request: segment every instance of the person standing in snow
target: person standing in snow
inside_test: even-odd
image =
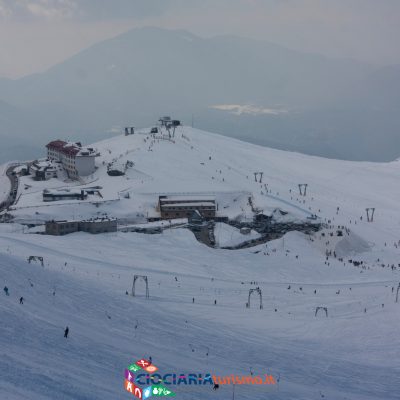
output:
[[[69,329],[68,326],[67,326],[64,332],[64,337],[67,338],[69,333]]]
[[[21,296],[19,300],[19,303],[22,304],[23,304],[24,298]]]
[[[7,285],[6,287],[5,285],[4,289],[3,289],[7,297],[8,295],[9,297],[9,293]]]

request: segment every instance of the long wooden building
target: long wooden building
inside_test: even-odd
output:
[[[194,211],[198,211],[201,216],[206,219],[213,219],[216,215],[217,206],[215,198],[211,196],[171,196],[163,195],[159,197],[159,202],[158,206],[162,219],[189,218]]]

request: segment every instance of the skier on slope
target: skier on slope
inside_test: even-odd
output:
[[[69,329],[68,326],[67,326],[64,332],[64,337],[67,338],[69,333]]]
[[[8,295],[9,297],[9,291],[7,286],[5,286],[4,289],[3,289],[7,297]]]

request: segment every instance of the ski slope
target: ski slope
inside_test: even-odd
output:
[[[219,206],[218,214],[232,218],[252,219],[253,213],[248,203],[248,197],[252,195],[254,206],[268,214],[278,207],[290,214],[290,220],[304,220],[311,212],[338,225],[351,225],[358,234],[365,234],[382,244],[399,240],[400,214],[398,210],[400,161],[385,163],[355,162],[326,159],[262,147],[184,126],[176,130],[175,137],[170,140],[165,132],[156,139],[151,137],[148,130],[143,130],[134,135],[118,136],[93,144],[101,154],[96,160],[97,170],[93,175],[86,178],[87,184],[76,181],[62,181],[57,179],[35,182],[30,176],[20,177],[18,200],[12,213],[18,222],[25,222],[33,217],[37,223],[54,218],[90,218],[105,212],[116,217],[128,219],[135,223],[145,217],[157,216],[156,207],[159,194],[203,194],[215,196]],[[42,202],[42,190],[48,188],[83,188],[101,186],[102,198],[90,195],[86,201],[73,200],[47,203]],[[107,164],[114,161],[123,164],[131,160],[135,166],[128,168],[125,176],[115,177],[107,176]],[[369,226],[365,221],[365,211],[366,207],[375,207],[375,223]],[[308,183],[307,197],[299,196],[298,183]],[[254,172],[264,172],[262,184],[254,181]]]
[[[123,370],[130,362],[150,354],[155,364],[165,372],[209,372],[221,375],[238,374],[248,375],[250,368],[257,374],[269,373],[280,379],[279,387],[237,386],[237,398],[250,399],[318,399],[321,393],[328,399],[396,399],[399,389],[400,323],[398,317],[399,305],[395,304],[391,288],[399,279],[399,275],[388,270],[374,269],[361,273],[357,268],[333,263],[330,267],[323,264],[321,255],[302,234],[290,233],[283,239],[269,243],[270,256],[254,252],[254,248],[232,252],[207,248],[196,241],[188,230],[171,230],[159,235],[143,235],[131,233],[104,234],[97,236],[81,233],[58,237],[2,232],[0,239],[4,251],[0,257],[1,281],[10,289],[10,297],[2,294],[0,305],[2,320],[0,335],[2,354],[0,361],[0,388],[6,399],[120,399],[129,398],[123,389]],[[216,393],[207,386],[194,387],[176,386],[177,398],[188,399],[230,398],[232,387],[221,387]],[[255,297],[250,309],[244,308],[251,280],[257,282],[264,294],[264,308],[260,311]],[[143,286],[137,286],[138,297],[128,296],[134,274],[147,274],[150,285],[150,299],[145,299]],[[45,266],[26,263],[26,257],[32,254],[44,256]],[[314,316],[315,306],[328,306],[329,316]],[[71,337],[63,339],[63,330],[68,324]],[[26,299],[22,306],[18,301],[20,295]]]
[[[7,399],[120,399],[133,398],[123,388],[124,368],[139,358],[151,356],[162,373],[213,373],[219,375],[271,374],[279,381],[276,386],[235,385],[235,399],[398,399],[400,391],[400,303],[395,303],[396,288],[400,280],[400,214],[398,210],[400,163],[394,162],[385,164],[345,162],[268,149],[190,128],[184,127],[176,131],[174,141],[151,139],[146,131],[130,136],[120,136],[94,144],[101,152],[96,173],[85,183],[58,181],[34,182],[28,177],[21,177],[19,200],[12,211],[16,223],[0,225],[0,284],[9,288],[10,296],[0,293],[0,397]],[[252,195],[254,206],[284,221],[303,221],[309,212],[319,216],[328,226],[311,236],[292,231],[280,239],[242,250],[213,249],[199,243],[188,229],[174,228],[155,235],[121,232],[97,235],[79,233],[58,237],[30,234],[19,222],[45,220],[49,218],[88,217],[104,213],[134,222],[154,214],[158,196],[164,193],[200,193],[216,195],[220,215],[247,220],[254,216],[247,198]],[[49,205],[41,203],[41,192],[45,187],[102,186],[103,200],[73,201]],[[216,392],[209,386],[170,386],[179,399],[232,399],[232,386],[221,386]],[[136,164],[122,177],[111,177],[106,174],[107,163],[115,159],[122,163],[131,160]],[[143,282],[138,283],[136,297],[129,296],[134,274],[149,276],[150,298],[145,299]],[[251,297],[251,308],[245,308],[250,288],[262,289],[264,307],[260,310],[257,296]],[[236,238],[231,229],[221,225],[220,241],[229,241]],[[365,207],[376,207],[374,222],[366,222]],[[31,255],[44,256],[44,267],[26,260]],[[308,183],[307,197],[298,196],[298,183]],[[253,181],[256,170],[264,172],[263,183]],[[328,318],[314,311],[319,306],[328,307]],[[343,236],[337,236],[338,225],[345,227]],[[68,339],[62,337],[66,326],[71,329]],[[283,215],[276,212],[276,207],[288,213]]]

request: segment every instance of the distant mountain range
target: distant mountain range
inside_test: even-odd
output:
[[[400,118],[397,111],[400,104],[400,66],[377,68],[357,61],[332,59],[318,55],[297,52],[271,43],[225,35],[205,40],[185,31],[174,31],[155,28],[134,29],[115,38],[97,44],[40,74],[36,74],[16,80],[0,79],[0,137],[2,142],[0,160],[19,157],[33,157],[49,138],[66,138],[92,142],[128,125],[149,126],[161,115],[170,114],[190,125],[194,114],[195,126],[265,145],[330,157],[359,160],[390,160],[400,156]],[[15,147],[23,145],[22,154],[15,153]]]

